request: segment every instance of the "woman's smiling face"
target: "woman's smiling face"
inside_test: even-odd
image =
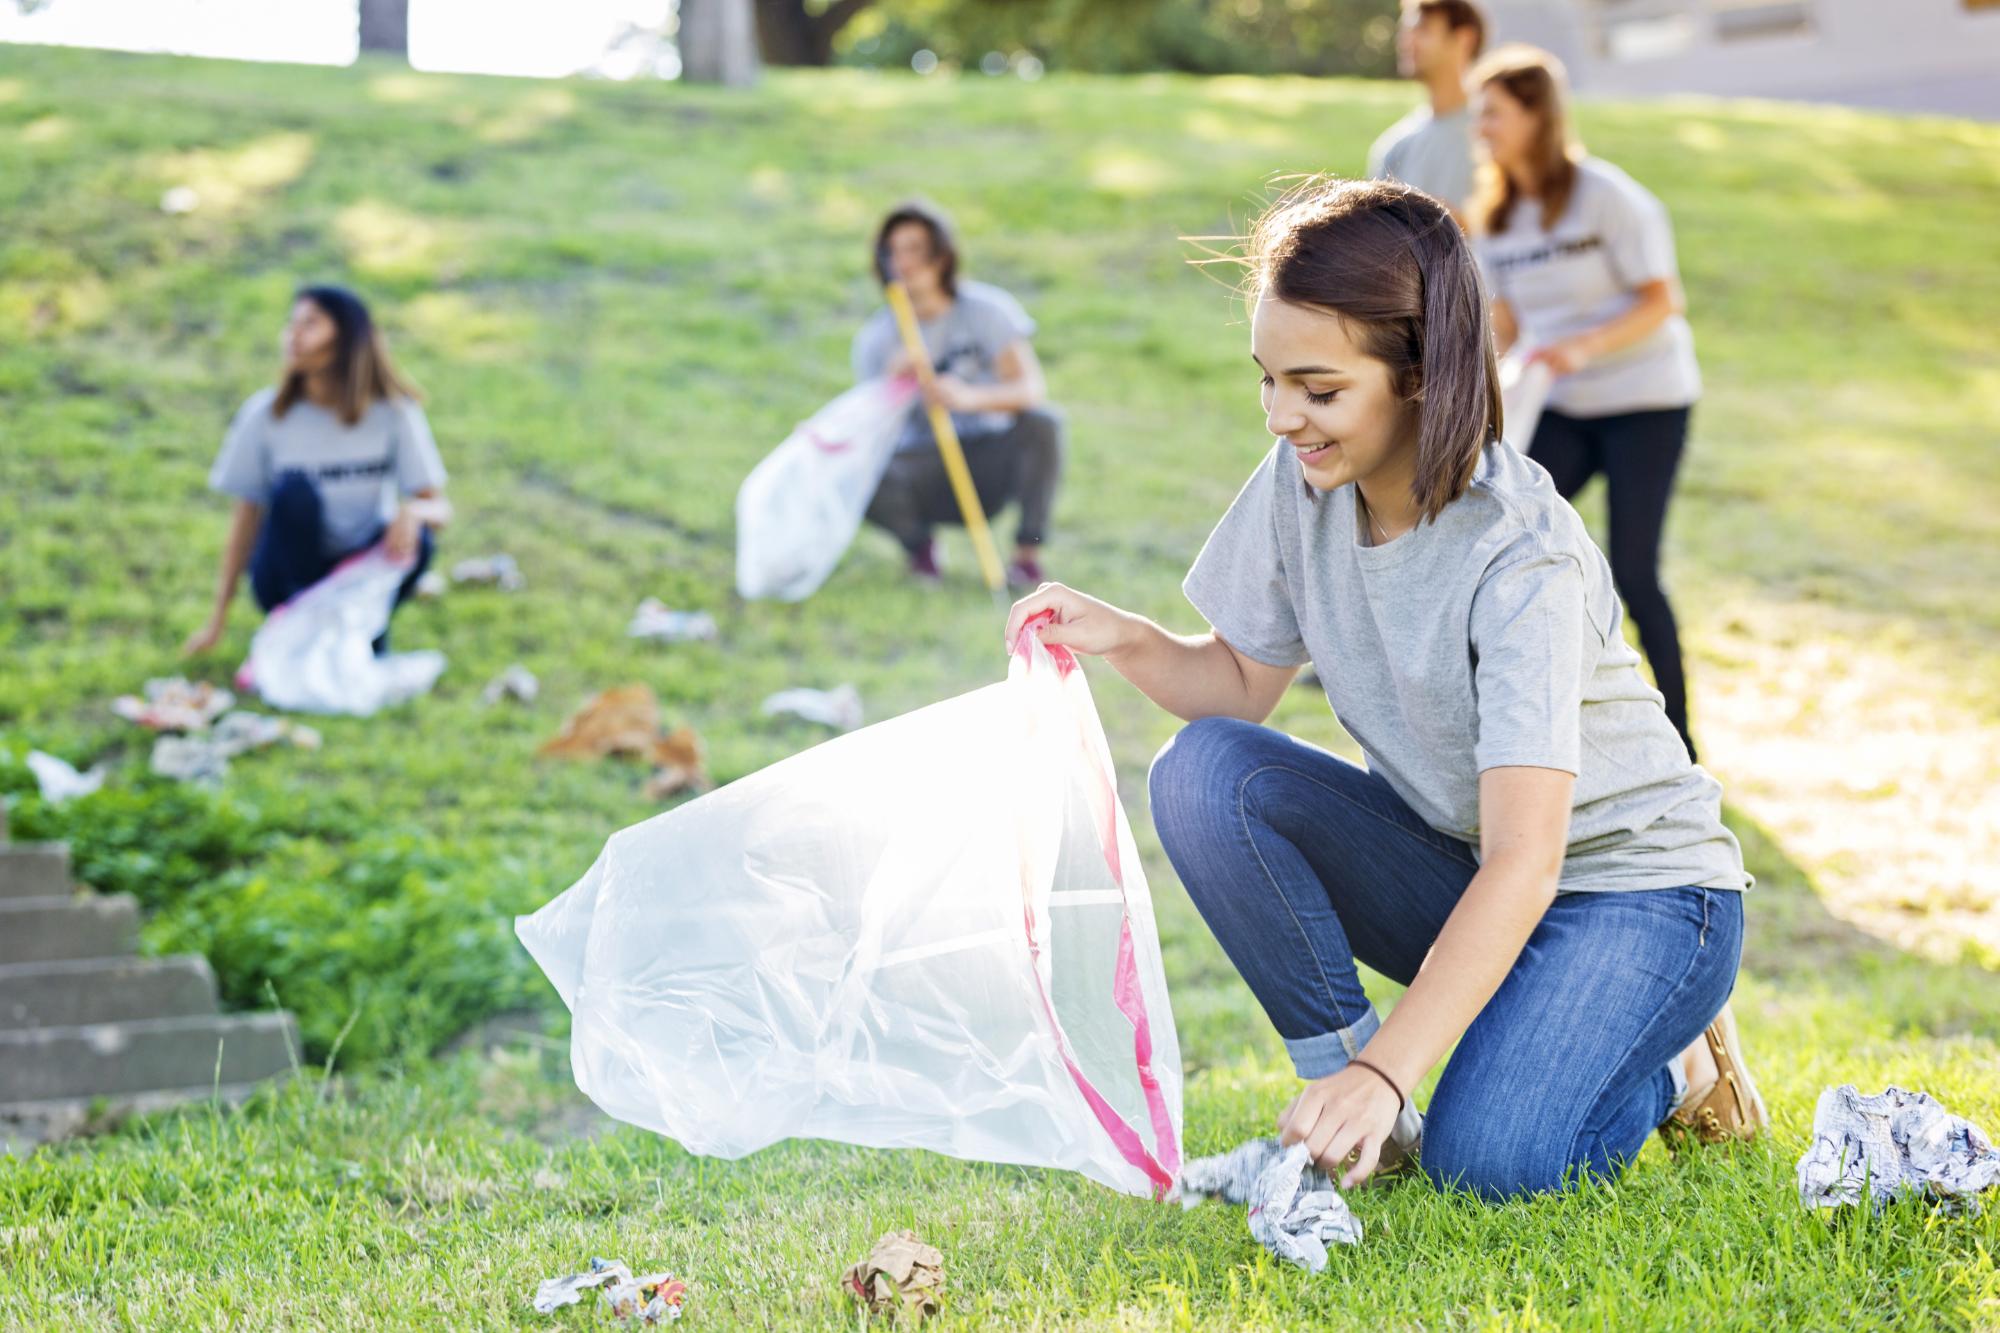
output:
[[[1350,322],[1324,310],[1285,301],[1266,293],[1259,299],[1252,321],[1253,357],[1262,372],[1262,399],[1268,431],[1290,444],[1309,484],[1324,492],[1368,477],[1387,465],[1407,464],[1414,445],[1415,408],[1395,391],[1390,366],[1362,350]]]

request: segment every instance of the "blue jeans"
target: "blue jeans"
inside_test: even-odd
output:
[[[1409,985],[1478,866],[1469,845],[1429,827],[1379,776],[1329,753],[1259,725],[1217,717],[1188,725],[1155,760],[1150,781],[1153,816],[1164,848],[1193,901],[1283,1038],[1301,1078],[1319,1078],[1345,1067],[1381,1026],[1357,973],[1356,959],[1397,982]],[[1510,972],[1452,1053],[1429,1104],[1420,1160],[1433,1180],[1495,1198],[1562,1188],[1584,1172],[1611,1177],[1673,1109],[1684,1087],[1678,1057],[1722,1008],[1734,984],[1742,944],[1742,903],[1738,892],[1678,887],[1653,891],[1560,893],[1534,930]]]
[[[275,483],[251,558],[249,572],[252,592],[260,608],[268,612],[323,578],[355,551],[328,556],[324,547],[325,534],[323,500],[311,479],[299,471],[283,473]],[[399,587],[394,604],[399,607],[410,595],[433,558],[434,540],[428,528],[421,528],[417,562]],[[382,540],[381,529],[355,549],[364,550]],[[387,648],[387,631],[374,644],[378,655]]]

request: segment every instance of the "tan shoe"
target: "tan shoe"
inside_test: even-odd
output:
[[[1671,1150],[1677,1150],[1690,1139],[1706,1145],[1752,1141],[1769,1125],[1766,1107],[1748,1071],[1731,1010],[1727,1006],[1702,1034],[1716,1065],[1719,1077],[1704,1089],[1691,1088],[1679,1107],[1658,1128]]]

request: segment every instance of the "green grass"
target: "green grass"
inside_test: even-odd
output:
[[[327,724],[324,750],[250,756],[199,818],[260,831],[168,872],[149,942],[229,941],[231,975],[314,979],[292,1002],[318,1034],[402,1023],[400,999],[355,981],[378,948],[417,970],[452,916],[412,909],[393,948],[349,922],[335,893],[463,897],[490,925],[568,885],[612,831],[648,815],[635,769],[538,764],[532,750],[588,692],[640,679],[705,736],[718,779],[754,772],[818,735],[755,713],[772,689],[853,681],[882,718],[993,679],[999,622],[960,539],[946,596],[904,587],[886,541],[866,534],[824,592],[803,607],[738,604],[730,594],[734,485],[787,428],[843,385],[847,335],[874,302],[863,268],[866,230],[885,201],[919,188],[955,210],[975,273],[1015,288],[1044,326],[1038,343],[1076,444],[1050,559],[1061,578],[1190,628],[1177,579],[1263,447],[1239,308],[1177,238],[1239,228],[1272,172],[1358,168],[1366,143],[1409,99],[1391,85],[1183,78],[920,81],[845,73],[772,77],[756,94],[247,66],[17,48],[0,61],[0,742],[140,767],[145,748],[105,705],[158,673],[202,614],[225,511],[203,479],[228,413],[267,376],[287,294],[298,281],[345,277],[375,298],[402,357],[427,389],[461,515],[443,558],[509,550],[531,581],[517,596],[462,591],[399,618],[400,644],[443,647],[453,663],[435,695],[405,712]],[[1972,962],[1933,961],[1994,924],[1982,810],[2000,754],[2000,588],[1990,576],[2000,485],[1999,257],[2000,129],[1790,107],[1587,106],[1590,143],[1655,187],[1675,213],[1707,382],[1669,544],[1704,739],[1759,877],[1740,1010],[1778,1124],[1767,1145],[1676,1165],[1653,1146],[1615,1187],[1492,1209],[1407,1184],[1355,1198],[1370,1239],[1317,1278],[1271,1265],[1231,1209],[1163,1210],[1066,1177],[804,1143],[721,1164],[589,1117],[546,1042],[372,1064],[326,1084],[312,1077],[235,1113],[184,1112],[0,1168],[0,1325],[545,1325],[526,1306],[535,1281],[602,1253],[670,1267],[694,1282],[690,1327],[852,1325],[834,1278],[882,1228],[911,1225],[947,1252],[948,1324],[999,1327],[1990,1327],[2000,1323],[2000,1213],[1952,1218],[1912,1206],[1825,1223],[1798,1208],[1790,1176],[1823,1085],[1916,1085],[2000,1129],[2000,977]],[[1292,1086],[1279,1046],[1170,876],[1144,817],[1143,765],[1173,725],[1112,676],[1092,675],[1156,895],[1188,1076],[1188,1148],[1212,1152],[1266,1127]],[[658,649],[622,637],[644,595],[718,614],[721,643]],[[512,955],[448,1007],[458,1020],[516,1003],[524,964]],[[328,888],[324,905],[258,934],[257,883]],[[480,685],[517,659],[544,679],[533,707],[480,708]],[[1295,690],[1275,721],[1312,740],[1345,744],[1320,699]],[[243,607],[207,678],[224,679],[252,630]],[[91,863],[133,878],[149,872],[114,845]],[[203,196],[185,218],[157,208],[177,183]],[[1840,838],[1887,822],[1898,836],[1860,845]]]

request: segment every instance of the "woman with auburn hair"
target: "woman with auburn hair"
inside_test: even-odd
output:
[[[278,384],[255,393],[237,413],[211,471],[210,487],[235,498],[210,618],[184,645],[188,655],[207,651],[220,640],[239,577],[248,568],[254,597],[267,613],[315,583],[349,556],[383,542],[391,556],[412,565],[395,602],[405,601],[433,556],[432,530],[450,521],[450,505],[441,495],[447,476],[417,395],[391,362],[385,342],[363,301],[342,287],[307,286],[297,291],[282,340],[283,370]],[[387,632],[374,644],[378,655],[387,649]]]
[[[1468,243],[1442,203],[1403,184],[1333,180],[1305,185],[1267,211],[1251,235],[1252,349],[1270,447],[1195,561],[1183,590],[1211,628],[1186,636],[1057,583],[1016,603],[1006,629],[1100,656],[1156,703],[1189,723],[1157,758],[1149,780],[1156,828],[1182,883],[1283,1038],[1305,1087],[1278,1118],[1282,1135],[1351,1184],[1415,1155],[1431,1178],[1494,1198],[1565,1188],[1584,1174],[1612,1174],[1658,1129],[1712,1142],[1753,1137],[1765,1119],[1726,1009],[1740,958],[1746,873],[1714,779],[1692,764],[1625,641],[1607,562],[1545,472],[1506,446],[1485,299]],[[1366,760],[1365,768],[1261,725],[1308,661]],[[1364,993],[1356,960],[1409,987],[1384,1021]],[[1409,1095],[1450,1051],[1425,1116]]]
[[[1468,211],[1476,252],[1492,293],[1495,334],[1502,354],[1518,343],[1556,376],[1528,453],[1550,473],[1561,496],[1571,498],[1599,471],[1607,478],[1610,567],[1640,639],[1666,712],[1693,758],[1682,655],[1674,613],[1660,579],[1658,555],[1668,504],[1701,382],[1679,279],[1671,224],[1659,200],[1616,166],[1585,153],[1568,127],[1564,70],[1555,56],[1515,44],[1493,52],[1469,76],[1478,100],[1477,126],[1490,154]]]

